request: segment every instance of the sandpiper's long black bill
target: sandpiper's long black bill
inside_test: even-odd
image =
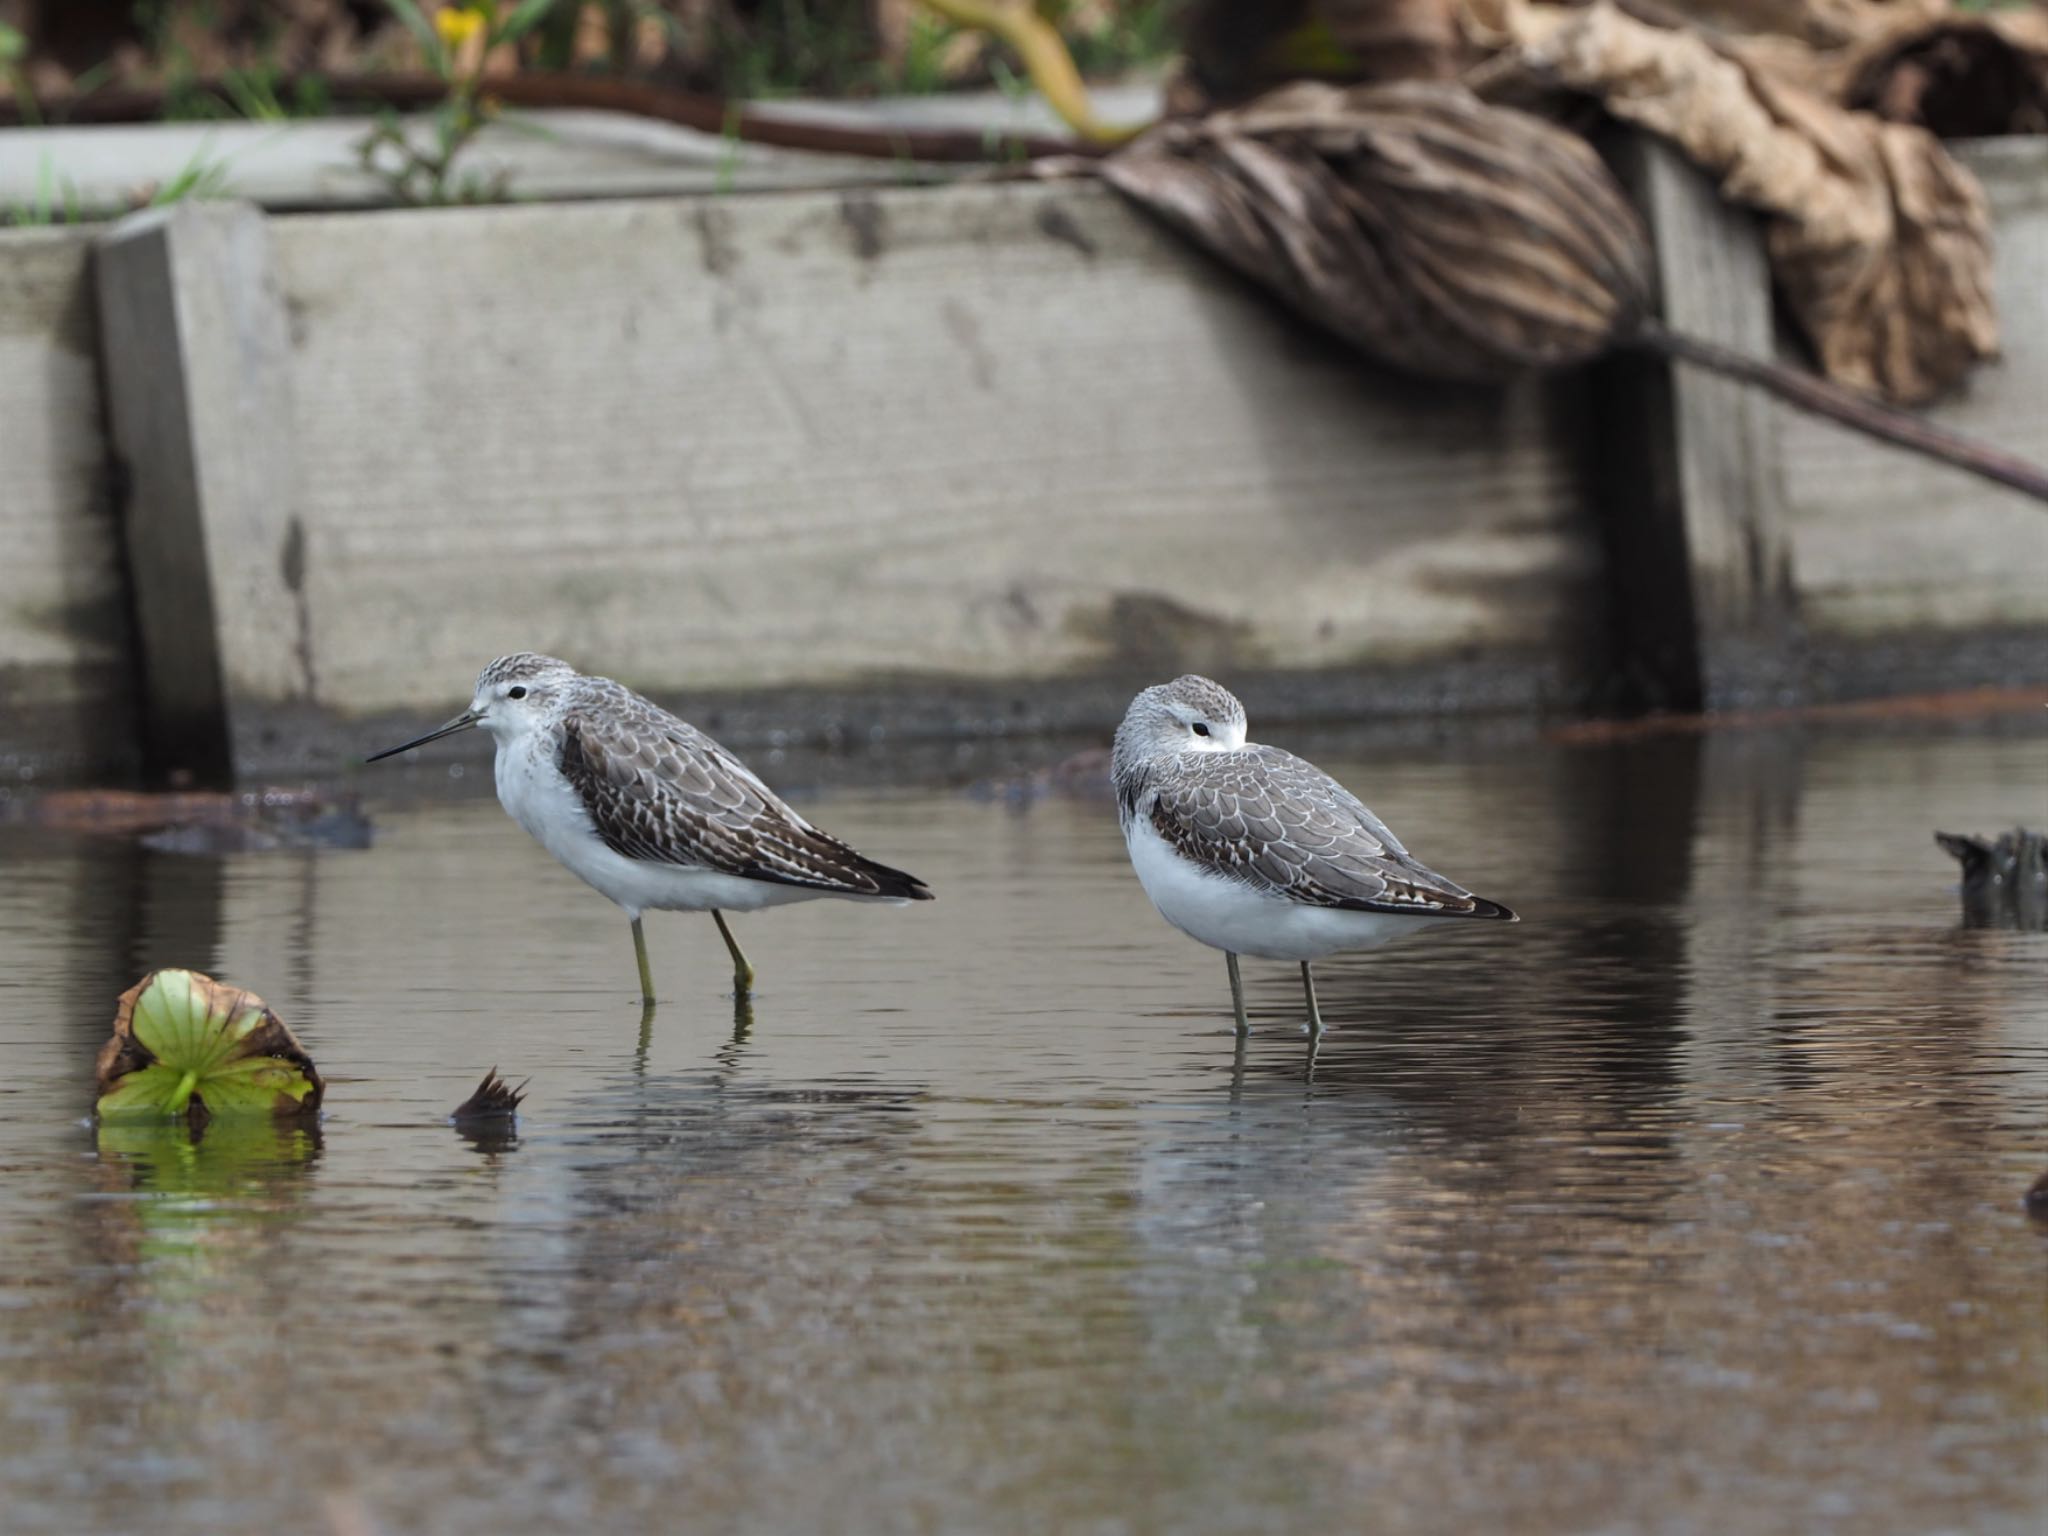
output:
[[[402,753],[452,734],[477,726],[478,720],[474,712],[466,710],[448,723],[420,737],[389,749],[384,750],[365,759],[365,763],[372,763]]]

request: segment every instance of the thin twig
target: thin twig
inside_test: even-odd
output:
[[[1643,326],[1633,339],[1646,349],[1752,384],[1794,406],[2048,503],[2048,471],[2018,456],[1934,424],[1920,417],[1805,371],[1750,356],[1699,338],[1671,331],[1653,322]]]

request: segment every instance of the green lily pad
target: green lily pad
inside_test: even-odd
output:
[[[154,972],[121,996],[113,1036],[102,1049],[97,1066],[99,1097],[96,1108],[101,1119],[189,1119],[198,1124],[216,1116],[298,1117],[315,1113],[325,1088],[313,1063],[283,1023],[258,996],[189,970],[167,969]]]

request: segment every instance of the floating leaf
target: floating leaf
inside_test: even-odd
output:
[[[112,1035],[97,1062],[98,1113],[103,1119],[188,1117],[198,1124],[213,1116],[269,1115],[279,1118],[313,1114],[325,1088],[313,1063],[281,1020],[256,995],[185,969],[156,970],[122,995]]]
[[[1532,369],[1581,364],[1636,331],[1650,304],[1653,279],[1649,238],[1626,196],[1585,140],[1530,114],[1489,105],[1455,82],[1413,80],[1344,89],[1304,80],[1231,110],[1162,124],[1099,166],[1111,186],[1278,295],[1304,315],[1376,359],[1435,378],[1497,383]]]

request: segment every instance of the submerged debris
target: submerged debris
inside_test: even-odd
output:
[[[978,780],[967,788],[969,798],[1023,805],[1050,797],[1110,801],[1113,797],[1110,775],[1110,750],[1091,746],[1054,763],[1017,776]]]
[[[15,800],[7,810],[8,818],[51,829],[127,837],[136,836],[147,846],[162,851],[205,854],[308,848],[368,848],[372,839],[371,825],[354,794],[333,795],[314,789],[265,788],[238,792],[94,790],[62,791]]]
[[[1992,841],[1977,836],[1936,832],[1935,841],[1962,864],[1963,876],[1961,887],[1964,921],[1967,926],[2011,928],[2032,931],[2048,931],[2048,836],[2018,827]]]
[[[186,1119],[198,1126],[220,1115],[312,1116],[318,1109],[325,1087],[313,1063],[285,1025],[257,995],[186,969],[155,970],[121,996],[113,1033],[96,1061],[97,1113],[101,1118]]]

